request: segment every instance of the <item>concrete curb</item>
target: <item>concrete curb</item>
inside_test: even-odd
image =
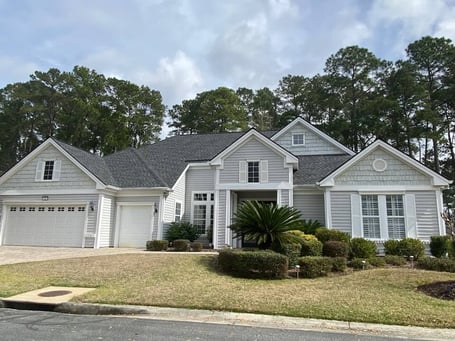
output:
[[[316,331],[337,332],[388,337],[397,337],[427,340],[455,340],[455,329],[430,328],[350,322],[330,320],[312,319],[256,314],[227,312],[204,310],[173,308],[142,306],[125,306],[90,304],[85,304],[68,302],[57,305],[55,310],[62,313],[100,315],[112,315],[165,320],[236,325],[271,328]]]

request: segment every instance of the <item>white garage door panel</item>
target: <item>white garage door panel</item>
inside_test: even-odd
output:
[[[120,209],[119,247],[136,247],[145,248],[146,241],[151,239],[153,213],[153,209],[151,205],[145,205],[131,206],[123,205]]]
[[[67,247],[81,247],[82,243],[86,217],[85,206],[12,206],[7,209],[7,220],[4,241],[4,245],[54,246]]]

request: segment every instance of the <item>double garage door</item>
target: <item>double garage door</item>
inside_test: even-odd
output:
[[[5,245],[46,246],[75,247],[82,247],[86,218],[87,214],[86,210],[86,206],[80,205],[19,205],[7,207],[5,228],[3,243]]]

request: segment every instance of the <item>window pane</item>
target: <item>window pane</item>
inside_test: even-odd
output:
[[[380,224],[379,217],[364,217],[363,219],[363,223],[364,237],[367,238],[380,238]]]
[[[248,162],[248,182],[251,183],[255,183],[259,182],[259,162],[255,161],[253,162]]]
[[[54,161],[45,161],[44,171],[43,176],[43,180],[52,180],[53,177]]]
[[[378,216],[379,214],[378,201],[378,197],[375,195],[362,195],[362,213],[363,215],[372,216]]]
[[[195,193],[194,196],[194,200],[197,201],[207,201],[207,193]]]
[[[303,145],[304,143],[304,134],[294,134],[293,137],[293,144],[296,145]]]
[[[390,216],[404,216],[403,196],[399,195],[388,195],[386,196],[387,210],[387,215]]]
[[[206,219],[207,209],[206,205],[194,205],[193,212],[193,225],[197,226],[198,228],[199,233],[204,234],[206,233]]]
[[[404,217],[398,217],[390,218],[389,216],[388,221],[388,228],[389,238],[394,239],[400,239],[405,238],[405,222]]]
[[[175,208],[175,219],[173,219],[177,222],[180,222],[181,218],[181,203],[177,202],[176,201]]]

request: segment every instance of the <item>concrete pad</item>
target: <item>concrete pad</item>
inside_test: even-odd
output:
[[[96,289],[92,288],[70,287],[61,287],[51,286],[45,288],[34,290],[6,298],[3,298],[3,301],[8,302],[22,302],[44,304],[55,304],[55,305],[67,302],[77,295],[82,295]]]

